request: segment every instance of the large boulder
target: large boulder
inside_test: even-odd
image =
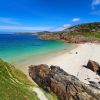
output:
[[[50,67],[47,65],[42,64],[40,65],[33,65],[29,66],[29,74],[30,76],[39,86],[48,91],[52,91],[53,92],[57,95],[59,100],[100,100],[96,93],[93,92],[91,88],[87,85],[86,85],[83,83],[78,79],[74,76],[70,75],[64,71],[64,70],[59,67],[55,66],[50,66]]]
[[[97,73],[98,74],[100,74],[100,66],[97,62],[90,60],[89,60],[87,65],[87,69],[88,68],[93,71]]]

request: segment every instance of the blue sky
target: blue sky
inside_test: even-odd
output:
[[[41,31],[47,30],[45,31],[59,31],[74,25],[82,23],[95,22],[100,22],[100,0],[0,0],[0,31],[16,31],[20,32],[24,31],[28,32]]]

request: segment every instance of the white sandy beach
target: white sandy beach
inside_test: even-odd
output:
[[[44,61],[40,61],[35,64],[46,64],[50,66],[51,65],[55,65],[59,66],[68,73],[75,76],[81,80],[83,82],[88,84],[89,83],[88,81],[100,82],[100,76],[96,75],[97,74],[92,71],[84,67],[83,66],[83,65],[87,65],[88,60],[93,60],[99,63],[100,65],[100,46],[99,44],[95,44],[88,43],[84,44],[79,44],[78,47],[77,47],[74,49],[68,52],[67,50],[65,53],[62,53],[52,58],[51,56],[51,58],[46,60],[45,58]],[[38,95],[39,99],[42,95],[43,99],[42,97],[41,100],[45,100],[47,99],[41,91],[37,88],[33,89],[33,91],[35,91]],[[27,62],[27,65],[31,65],[30,64],[30,62]],[[26,68],[24,69],[28,69],[26,65]],[[28,70],[26,70],[27,72],[28,75]],[[75,53],[78,52],[78,54]]]
[[[32,59],[31,57],[31,60],[28,60],[24,62],[24,66],[23,64],[20,68],[23,72],[24,69],[24,71],[28,76],[28,66],[32,64],[32,65],[37,64],[35,65],[42,64],[46,64],[50,66],[51,65],[55,65],[59,66],[68,73],[77,77],[82,81],[85,83],[88,83],[88,81],[100,82],[100,76],[96,75],[97,74],[92,71],[84,67],[83,66],[83,65],[87,65],[88,60],[93,60],[99,63],[100,65],[100,46],[99,44],[95,44],[88,43],[84,44],[80,44],[75,48],[74,49],[69,51],[65,50],[64,51],[63,53],[55,54],[55,58],[54,56],[48,57],[50,58],[45,58],[45,56],[41,59],[43,60],[38,60],[35,64]],[[75,53],[78,52],[78,54]]]
[[[88,69],[82,66],[85,65],[86,65],[88,61],[88,60],[92,60],[97,61],[100,65],[100,45],[98,44],[94,44],[88,43],[86,44],[78,44],[80,45],[76,48],[68,52],[68,51],[65,53],[57,56],[51,59],[43,61],[42,63],[45,64],[51,65],[55,65],[59,66],[63,69],[68,73],[72,75],[76,76],[82,81],[86,83],[88,83],[88,81],[93,81],[97,82],[100,81],[100,76],[96,75],[97,74]],[[78,54],[75,53],[78,52]]]

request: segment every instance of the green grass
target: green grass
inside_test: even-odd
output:
[[[93,33],[90,32],[80,33],[76,32],[78,33],[69,33],[69,35],[75,36],[80,35],[78,36],[90,37],[98,38],[99,40],[100,36],[100,33],[98,33],[100,32],[96,33],[91,32]]]
[[[27,76],[20,71],[18,70],[13,66],[5,62],[0,59],[0,100],[38,100],[37,95],[31,90],[31,86],[34,86],[33,82],[32,84],[31,81],[28,80]]]
[[[87,33],[83,33],[83,36],[88,37],[95,37],[95,34],[88,32]]]
[[[38,100],[37,94],[32,91],[33,86],[34,87],[38,87],[35,85],[28,79],[26,75],[19,70],[17,69],[12,65],[7,63],[0,59],[0,100]],[[58,100],[56,95],[54,93],[45,91],[42,89],[41,89],[45,95],[48,99],[49,100]]]
[[[88,37],[100,38],[100,33],[93,33],[87,32],[89,33],[84,33],[83,36]]]
[[[98,38],[100,38],[100,33],[96,33],[95,37]]]

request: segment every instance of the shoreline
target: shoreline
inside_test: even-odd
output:
[[[84,67],[83,66],[83,65],[87,65],[88,60],[93,60],[99,63],[100,65],[100,45],[98,44],[87,43],[85,44],[78,44],[78,47],[70,51],[56,57],[50,60],[42,62],[44,63],[42,64],[46,64],[50,66],[50,65],[54,65],[59,66],[68,73],[75,76],[81,80],[83,82],[87,84],[90,83],[87,81],[91,81],[98,82],[100,81],[100,76],[96,75],[97,74],[88,69]],[[77,55],[76,53],[77,51]]]
[[[76,44],[71,44],[71,46],[67,48],[65,48],[61,50],[57,50],[57,53],[56,51],[52,52],[45,53],[35,56],[30,56],[24,59],[20,60],[16,62],[12,62],[11,64],[14,64],[12,65],[17,66],[17,68],[24,72],[26,75],[28,68],[27,67],[31,65],[36,65],[41,64],[46,61],[48,61],[53,58],[58,57],[58,56],[66,53],[67,52],[71,52],[69,51],[73,50],[79,46]]]
[[[83,65],[87,65],[88,60],[93,60],[99,63],[100,65],[100,45],[98,44],[88,43],[84,43],[86,44],[77,44],[77,46],[66,51],[67,50],[63,50],[63,51],[58,53],[54,55],[51,54],[46,57],[44,55],[44,60],[43,57],[41,59],[43,60],[38,60],[38,61],[34,63],[32,58],[31,57],[29,61],[29,58],[28,61],[26,61],[24,65],[26,66],[19,68],[20,69],[28,76],[28,66],[33,65],[46,64],[50,66],[53,65],[60,66],[63,70],[72,75],[76,76],[80,80],[85,83],[88,84],[89,84],[88,80],[89,81],[99,82],[100,80],[100,76],[96,75],[97,74],[88,69],[84,67],[83,66]],[[77,55],[76,53],[77,51]]]

